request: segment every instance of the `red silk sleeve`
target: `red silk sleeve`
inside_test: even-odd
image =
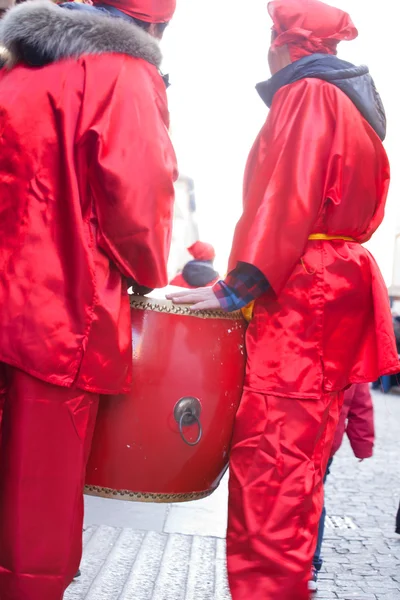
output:
[[[152,288],[161,287],[167,284],[167,262],[171,238],[174,192],[173,183],[177,175],[176,159],[168,132],[168,112],[164,85],[155,68],[139,60],[125,58],[105,96],[102,111],[98,111],[91,127],[96,139],[90,163],[90,182],[98,224],[98,243],[125,276],[131,277],[141,286]]]
[[[244,188],[244,211],[236,229],[228,269],[233,270],[238,262],[246,262],[254,265],[263,273],[277,295],[281,291],[304,251],[306,245],[324,201],[328,168],[335,129],[335,121],[331,107],[332,103],[329,85],[317,80],[306,79],[282,88],[276,95],[268,118],[250,154],[246,170]]]

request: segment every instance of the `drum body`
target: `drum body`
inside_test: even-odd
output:
[[[212,311],[193,313],[186,307],[179,307],[158,299],[136,297],[131,300],[133,347],[133,390],[127,395],[102,397],[88,466],[85,492],[93,495],[139,501],[166,502],[188,501],[205,497],[216,489],[227,467],[234,420],[242,392],[245,364],[244,336],[245,324],[240,314],[227,314]]]

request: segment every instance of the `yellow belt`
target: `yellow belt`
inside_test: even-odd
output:
[[[314,233],[309,236],[308,240],[311,241],[319,240],[332,241],[339,240],[357,243],[355,239],[348,236],[332,235],[320,233]],[[242,309],[242,313],[246,321],[250,322],[253,316],[254,306],[254,301]]]
[[[314,233],[316,234],[311,234],[308,239],[309,240],[311,241],[316,240],[323,240],[332,241],[339,240],[357,243],[355,239],[347,236],[331,235],[320,233]]]

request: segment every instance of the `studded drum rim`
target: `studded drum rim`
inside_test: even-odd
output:
[[[214,489],[207,490],[199,492],[179,493],[173,493],[169,494],[145,492],[134,492],[127,490],[116,490],[109,488],[86,485],[84,491],[86,495],[94,496],[111,499],[117,499],[126,501],[150,503],[174,503],[192,501],[202,499],[210,495],[214,492]]]
[[[162,301],[150,298],[146,298],[138,296],[130,296],[130,302],[131,308],[142,310],[147,310],[167,314],[172,314],[182,316],[187,316],[204,319],[218,319],[240,321],[244,320],[241,312],[239,311],[228,313],[221,310],[208,310],[192,311],[188,305],[176,305],[169,301],[168,300]]]

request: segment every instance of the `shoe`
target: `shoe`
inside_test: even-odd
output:
[[[308,590],[312,593],[316,593],[318,590],[318,571],[313,567],[311,572],[311,576],[308,583]]]
[[[80,569],[79,569],[74,577],[74,580],[79,578],[80,576],[81,578],[81,573]]]

